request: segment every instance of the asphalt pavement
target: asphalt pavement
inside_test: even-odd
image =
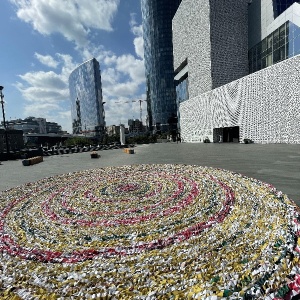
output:
[[[190,144],[182,143],[158,143],[160,144],[138,145],[134,148],[135,154],[130,154],[124,153],[122,149],[108,150],[98,151],[100,158],[92,160],[89,152],[59,155],[44,157],[44,162],[30,166],[23,166],[22,160],[10,161],[5,161],[0,164],[0,191],[8,189],[28,182],[32,182],[50,176],[83,170],[112,166],[139,164],[182,164],[206,166],[225,169],[243,174],[249,177],[255,178],[273,185],[279,190],[286,194],[300,206],[300,145],[274,144],[249,144],[227,143]]]

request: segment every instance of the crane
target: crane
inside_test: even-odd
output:
[[[140,106],[140,122],[142,122],[142,102],[147,102],[147,100],[137,99],[139,100],[134,100],[122,101],[118,101],[113,103],[126,103],[135,102],[139,102]]]

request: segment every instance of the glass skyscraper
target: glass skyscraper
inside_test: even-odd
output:
[[[141,0],[143,23],[144,53],[146,76],[147,98],[147,105],[149,120],[149,125],[151,129],[167,131],[169,127],[168,121],[173,117],[177,115],[176,100],[176,94],[174,80],[173,53],[172,38],[172,19],[182,0]]]
[[[83,134],[86,136],[93,136],[101,139],[104,133],[105,125],[105,118],[102,97],[102,88],[100,70],[99,62],[94,58],[83,63],[73,70],[69,77],[69,87],[71,103],[71,110],[72,120],[73,134]]]

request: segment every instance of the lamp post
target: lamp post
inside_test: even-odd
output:
[[[3,101],[4,96],[2,92],[2,91],[4,87],[2,86],[0,86],[0,100],[2,108],[2,112],[4,127],[4,131],[6,143],[7,159],[9,156],[9,147],[7,131],[5,116],[4,107],[4,99]]]

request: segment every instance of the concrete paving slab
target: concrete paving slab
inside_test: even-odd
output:
[[[226,169],[246,175],[274,185],[279,190],[286,194],[300,206],[300,145],[272,144],[242,144],[228,143],[212,144],[160,143],[162,144],[138,145],[135,149],[135,154],[125,154],[122,149],[99,151],[97,152],[102,156],[98,159],[91,159],[90,152],[44,157],[44,162],[31,166],[23,166],[21,160],[13,161],[4,161],[0,167],[0,191],[20,185],[24,183],[35,181],[42,178],[75,171],[111,166],[115,166],[137,164],[167,164],[171,163],[182,164],[192,164]]]

